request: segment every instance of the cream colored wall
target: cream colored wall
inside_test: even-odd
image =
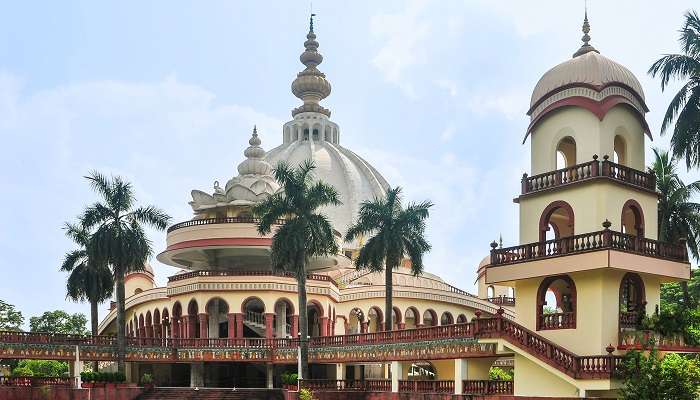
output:
[[[472,380],[490,380],[489,373],[490,369],[496,359],[497,358],[472,358],[467,360],[467,379]]]
[[[137,288],[143,291],[154,288],[155,286],[153,281],[140,274],[128,276],[125,280],[125,297],[127,298],[134,295]]]
[[[449,359],[447,360],[438,360],[430,361],[435,369],[437,375],[436,380],[454,380],[454,360]]]
[[[546,330],[537,331],[537,333],[579,355],[597,355],[606,354],[605,347],[609,344],[618,344],[619,290],[622,279],[626,271],[607,269],[605,270],[588,271],[569,274],[576,287],[576,329]],[[519,296],[515,307],[517,316],[516,321],[531,330],[536,331],[536,315],[537,291],[544,277],[515,281]],[[648,303],[646,310],[648,314],[653,313],[660,300],[660,281],[658,277],[640,274],[645,285],[646,298]]]
[[[431,309],[435,311],[437,315],[439,326],[439,320],[443,312],[447,311],[451,313],[455,322],[460,314],[464,314],[469,322],[475,316],[474,311],[467,307],[449,303],[431,301],[419,299],[399,298],[393,298],[393,306],[398,307],[401,312],[403,323],[406,311],[410,307],[414,307],[419,311],[421,324],[423,315],[426,310]],[[362,310],[366,319],[370,308],[374,306],[378,307],[384,316],[384,298],[367,298],[369,299],[356,300],[337,304],[336,315],[342,315],[348,317],[352,309],[357,308]]]
[[[562,139],[568,136],[572,137],[576,143],[576,163],[582,163],[591,160],[593,155],[597,154],[601,160],[604,155],[609,155],[612,159],[614,148],[614,136],[619,135],[625,139],[627,150],[627,165],[638,170],[645,170],[644,153],[644,145],[645,135],[638,119],[626,106],[619,105],[612,108],[601,121],[592,113],[580,107],[566,107],[555,111],[547,115],[537,126],[531,134],[531,175],[535,175],[556,170],[556,152],[557,146]]]
[[[520,198],[520,244],[531,243],[539,241],[539,223],[542,213],[548,205],[557,200],[565,201],[572,207],[574,214],[574,233],[579,234],[603,230],[602,223],[607,219],[612,223],[611,230],[621,231],[621,216],[624,203],[631,199],[636,200],[640,205],[644,215],[645,237],[653,239],[657,239],[657,198],[655,194],[633,190],[626,186],[601,179],[571,186],[555,191]]]
[[[514,396],[541,396],[545,395],[549,397],[578,397],[578,389],[569,383],[558,377],[521,355],[515,353],[514,360]]]

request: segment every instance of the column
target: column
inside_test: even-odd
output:
[[[188,315],[187,320],[187,326],[188,330],[187,337],[190,338],[196,338],[197,333],[196,330],[196,316],[194,315]]]
[[[454,359],[454,394],[459,395],[463,394],[463,381],[467,380],[468,372],[468,364],[467,359]]]
[[[361,333],[367,333],[368,331],[368,322],[361,322]]]
[[[398,393],[399,389],[399,381],[403,375],[403,367],[401,362],[397,361],[391,361],[391,391],[394,393]]]
[[[233,313],[228,313],[227,315],[228,327],[228,338],[235,338],[236,336],[236,321],[235,314]]]
[[[329,318],[324,316],[319,318],[320,332],[320,336],[328,336],[328,320]]]
[[[75,382],[76,388],[81,388],[81,379],[80,374],[83,370],[83,363],[80,359],[80,354],[79,347],[75,345],[75,359],[69,363],[69,372],[70,376],[75,378]]]
[[[297,315],[293,315],[292,318],[291,329],[291,333],[293,338],[297,338],[299,334],[299,316]]]
[[[174,338],[179,338],[180,336],[180,318],[174,317],[172,320],[172,325],[171,336]]]
[[[190,373],[190,387],[204,387],[204,363],[200,362],[201,363],[192,363]]]
[[[346,378],[346,371],[345,364],[341,363],[337,363],[336,366],[336,380],[345,380]]]
[[[274,387],[274,378],[273,380],[274,372],[274,365],[271,363],[267,363],[266,366],[266,370],[267,388],[269,389],[273,389]]]
[[[243,320],[244,316],[243,313],[235,313],[236,319],[236,337],[241,338],[245,337],[244,336],[243,331]]]
[[[273,338],[274,336],[274,328],[273,324],[274,318],[274,313],[266,313],[264,314],[265,322],[265,332],[266,338]]]
[[[199,331],[199,337],[202,338],[208,338],[209,336],[208,327],[209,329],[208,319],[208,315],[205,313],[201,313],[199,314],[198,315],[200,328]]]

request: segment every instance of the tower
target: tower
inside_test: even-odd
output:
[[[618,346],[622,331],[635,328],[644,316],[655,312],[660,300],[661,283],[689,279],[689,267],[685,245],[657,242],[657,199],[654,175],[645,171],[644,149],[646,137],[652,137],[645,119],[647,108],[641,84],[628,69],[604,56],[590,44],[590,26],[586,15],[583,25],[583,44],[571,58],[546,72],[534,88],[528,113],[531,118],[523,143],[530,138],[531,174],[523,174],[521,193],[517,198],[520,215],[520,245],[503,249],[492,243],[491,259],[486,269],[486,283],[515,287],[517,322],[578,355],[602,355],[610,344]],[[531,384],[516,379],[517,395],[528,395]],[[526,363],[516,355],[516,370],[518,362]],[[560,395],[572,394],[564,390]]]

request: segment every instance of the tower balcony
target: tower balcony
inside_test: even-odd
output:
[[[690,271],[687,248],[684,243],[676,244],[663,242],[610,230],[607,222],[604,230],[503,248],[496,248],[496,244],[492,243],[490,264],[486,268],[486,283],[494,283],[603,268],[611,268],[657,275],[664,277],[671,281],[689,278]]]
[[[224,217],[219,218],[195,219],[175,224],[168,229],[166,238],[167,248],[156,257],[161,262],[175,267],[196,270],[271,271],[270,261],[272,238],[276,228],[269,234],[261,236],[258,231],[259,219],[251,217]],[[315,271],[333,269],[340,266],[349,266],[352,262],[346,257],[339,254],[310,260],[308,269]],[[283,225],[285,221],[281,219],[274,222],[276,226]]]
[[[598,179],[605,179],[647,192],[655,193],[656,183],[654,174],[638,170],[610,161],[607,155],[603,157],[603,161],[598,161],[598,156],[594,155],[592,160],[587,162],[549,172],[531,176],[524,174],[522,178],[522,185],[521,196],[525,196]]]

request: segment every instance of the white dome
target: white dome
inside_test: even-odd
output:
[[[335,187],[338,191],[343,205],[335,207],[330,207],[323,211],[330,219],[335,229],[344,235],[349,225],[353,222],[362,201],[384,196],[389,185],[379,172],[366,161],[350,150],[329,141],[299,140],[285,143],[269,151],[263,159],[274,166],[281,161],[285,161],[294,167],[309,159],[313,160],[316,166],[314,173],[315,179],[323,181]]]
[[[606,87],[615,84],[627,87],[644,102],[644,94],[641,84],[631,71],[620,64],[594,51],[589,52],[566,61],[552,68],[544,74],[535,87],[532,94],[530,106],[534,107],[539,101],[558,89],[575,85],[585,85],[590,86],[600,91]]]

